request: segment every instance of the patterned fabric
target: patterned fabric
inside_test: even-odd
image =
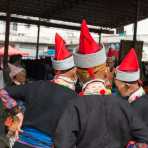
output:
[[[15,117],[14,115],[12,119],[12,117],[8,117],[5,122],[5,124],[8,128],[9,126],[9,130],[5,137],[6,141],[7,141],[7,145],[9,145],[9,148],[12,148],[17,140],[18,138],[19,140],[19,132],[22,125],[23,119],[23,115],[22,113],[18,113]]]
[[[136,146],[136,148],[148,148],[148,145],[146,144],[137,143]]]
[[[6,92],[3,88],[1,91],[0,89],[0,99],[2,102],[5,108],[10,109],[14,108],[17,104],[17,102],[12,98],[8,95],[7,90]]]
[[[12,98],[8,95],[7,91],[3,90],[0,90],[0,118],[1,120],[4,124],[9,130],[6,136],[8,139],[9,145],[12,145],[13,146],[15,141],[18,137],[19,131],[23,121],[23,116],[22,112],[26,111],[25,110],[24,106],[21,101],[20,103],[19,101],[20,106],[18,106],[17,102]]]
[[[4,107],[2,102],[0,100],[0,122],[3,122],[6,118],[8,116],[8,112],[5,107]]]
[[[145,92],[143,88],[141,87],[129,97],[128,102],[131,103],[136,100],[140,98],[141,96],[145,95]]]
[[[98,95],[111,95],[111,89],[107,88],[104,81],[103,80],[95,79],[93,80],[92,80],[88,82],[85,84],[84,85],[82,89],[83,95],[93,95],[91,94],[95,95],[93,94]]]
[[[9,116],[10,116],[11,113],[10,112],[11,109],[15,107],[17,103],[16,103],[15,99],[14,101],[11,97],[9,97],[8,93],[4,90],[0,90],[0,120],[3,121]]]
[[[127,146],[127,148],[148,148],[148,145],[144,143],[137,143],[133,141],[130,141]]]
[[[76,81],[74,81],[69,78],[62,75],[56,75],[53,80],[54,83],[67,87],[73,90],[75,90],[75,87]]]

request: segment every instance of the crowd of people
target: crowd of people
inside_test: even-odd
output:
[[[106,55],[104,44],[98,44],[93,38],[90,33],[85,20],[83,20],[81,25],[80,40],[79,47],[76,52],[72,53],[65,47],[65,42],[59,34],[55,34],[55,48],[56,52],[55,57],[52,61],[55,77],[51,80],[44,80],[29,82],[26,81],[26,73],[24,68],[9,64],[10,71],[9,75],[12,82],[11,86],[7,86],[1,89],[0,90],[0,116],[2,119],[0,122],[0,129],[4,129],[0,131],[0,148],[54,148],[127,148],[148,148],[148,119],[147,115],[148,111],[148,99],[140,80],[140,68],[134,48],[130,49],[128,53],[117,67],[114,67],[112,57]],[[116,93],[112,93],[114,84],[116,87]],[[78,85],[80,89],[76,89]]]

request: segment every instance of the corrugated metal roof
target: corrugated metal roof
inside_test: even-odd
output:
[[[82,19],[84,18],[87,20],[88,24],[92,25],[108,27],[114,28],[129,24],[134,22],[136,18],[137,4],[137,0],[0,0],[0,10],[3,12],[7,12],[8,8],[7,9],[8,1],[10,2],[10,11],[15,14],[22,15],[31,16],[49,19],[56,19],[64,21],[76,22],[81,23]],[[140,5],[139,14],[139,20],[146,18],[148,15],[148,1],[146,0],[139,0],[139,7]]]

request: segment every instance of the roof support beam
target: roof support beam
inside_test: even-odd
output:
[[[80,31],[80,26],[73,26],[61,24],[58,24],[44,21],[40,21],[40,26],[45,26],[50,27],[61,28],[65,29],[76,30]],[[11,22],[15,22],[22,23],[31,24],[38,25],[38,20],[29,20],[22,18],[12,17],[10,18]],[[115,31],[104,29],[97,29],[89,28],[90,32],[97,33],[101,31],[101,33],[109,34],[113,34],[114,32]],[[0,20],[4,20],[5,22],[6,18],[5,16],[4,16],[0,16]]]
[[[4,67],[5,69],[7,67],[8,59],[8,54],[9,40],[10,26],[10,0],[7,0],[8,3],[6,17],[6,22],[5,37],[5,43],[4,48],[5,46],[4,51],[4,57],[3,61]]]
[[[39,20],[37,27],[38,27],[37,38],[36,51],[36,59],[38,59],[39,49],[39,45],[40,33],[40,17]]]
[[[4,81],[6,85],[9,83],[8,70],[7,71],[8,61],[8,55],[9,41],[10,27],[10,14],[11,16],[10,9],[10,0],[7,0],[7,9],[6,18],[6,22],[5,37],[4,52],[3,64],[4,70],[3,68],[3,73]]]
[[[135,21],[134,26],[134,36],[133,34],[134,47],[134,49],[136,44],[137,38],[137,25],[139,17],[140,9],[140,0],[137,0],[136,13]]]
[[[68,1],[64,0],[60,0],[59,4],[58,2],[56,6],[52,8],[50,12],[49,11],[48,15],[46,9],[44,12],[43,10],[43,16],[49,15],[48,16],[48,18],[49,18],[57,14],[57,15],[64,12],[65,11],[69,10],[82,3],[83,2],[89,1],[87,0],[70,0]]]

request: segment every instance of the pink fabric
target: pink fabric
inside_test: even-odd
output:
[[[9,75],[12,80],[14,76],[24,70],[24,69],[16,66],[9,63],[8,65],[10,69],[10,71]]]
[[[17,55],[27,56],[30,54],[28,52],[24,52],[16,48],[14,48],[10,46],[9,45],[8,52],[9,57],[10,56]],[[4,56],[4,47],[1,47],[0,50],[0,56]]]
[[[0,100],[1,100],[3,104],[6,109],[10,109],[14,108],[17,104],[17,102],[12,98],[11,98],[7,92],[8,91],[6,91],[3,89],[1,89],[0,92]]]

